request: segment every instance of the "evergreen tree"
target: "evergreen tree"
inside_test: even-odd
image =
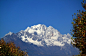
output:
[[[20,48],[15,46],[15,44],[13,42],[7,43],[2,39],[0,41],[0,56],[28,56],[26,52],[19,50]]]
[[[73,16],[73,22],[72,23],[73,24],[73,29],[72,29],[72,36],[74,36],[72,37],[73,42],[72,43],[74,47],[77,47],[81,51],[80,54],[76,56],[86,56],[86,4],[85,1],[83,0],[83,2],[81,2],[82,6],[85,9],[85,11],[80,11],[80,10],[79,11],[77,9],[78,13],[77,14],[75,12]],[[74,38],[73,38],[74,37]]]

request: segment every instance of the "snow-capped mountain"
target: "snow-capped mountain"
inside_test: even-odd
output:
[[[71,44],[71,36],[68,32],[67,36],[66,34],[64,35],[60,34],[60,32],[52,27],[53,26],[46,27],[45,25],[39,24],[38,25],[30,26],[32,27],[27,27],[27,30],[26,28],[23,32],[23,30],[18,33],[18,37],[23,38],[21,40],[25,42],[29,42],[34,44],[38,46],[45,46],[43,45],[52,46],[64,46],[65,44],[66,43]]]
[[[38,54],[41,54],[41,55],[39,55],[39,56],[42,56],[42,53],[44,56],[48,56],[49,55],[50,56],[50,55],[52,56],[50,53],[53,53],[53,54],[57,55],[57,54],[60,55],[61,53],[60,52],[62,52],[62,55],[66,55],[67,56],[67,55],[74,55],[79,53],[79,50],[73,47],[71,44],[71,42],[72,40],[71,40],[71,35],[68,33],[63,35],[62,34],[61,35],[59,31],[53,28],[52,26],[46,27],[45,25],[42,24],[34,25],[35,26],[27,27],[25,30],[21,30],[21,31],[19,31],[18,33],[15,34],[15,33],[10,32],[4,36],[3,38],[6,42],[9,42],[9,41],[14,41],[15,44],[18,46],[20,46],[22,50],[26,49],[27,48],[28,52],[30,52],[29,55],[32,55],[33,56],[35,55],[35,56],[38,56]],[[33,55],[32,52],[34,53],[37,52],[36,54]],[[52,51],[49,51],[49,50],[52,50]],[[60,54],[57,53],[60,53]],[[47,54],[47,55],[44,54]],[[31,50],[29,51],[29,50]],[[58,51],[60,51],[58,52]],[[74,52],[75,51],[75,53]],[[46,53],[46,52],[48,52]],[[52,50],[53,49],[53,50]],[[30,51],[31,51],[31,52]],[[37,55],[36,55],[37,54]]]

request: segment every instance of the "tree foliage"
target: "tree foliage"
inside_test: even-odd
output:
[[[28,56],[26,52],[20,50],[19,51],[20,47],[16,47],[14,43],[13,42],[7,43],[2,39],[0,41],[0,56]]]
[[[73,23],[72,36],[75,38],[72,38],[73,42],[72,43],[74,47],[76,47],[81,51],[79,55],[77,56],[86,56],[86,5],[85,1],[83,0],[83,2],[81,2],[82,6],[85,10],[85,11],[82,11],[78,10],[80,11],[76,10],[78,11],[77,15],[75,12],[73,16],[73,20],[72,25]]]

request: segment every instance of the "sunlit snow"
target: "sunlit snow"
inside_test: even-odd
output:
[[[32,39],[32,38],[25,38],[24,36],[20,36],[22,37],[22,41],[29,42],[39,46],[44,46],[40,43],[42,42],[40,41],[35,40],[37,41],[33,40]],[[25,41],[25,39],[29,40],[27,41]]]
[[[4,36],[8,35],[12,35],[14,33],[10,32],[8,33]]]
[[[33,43],[34,44],[39,46],[43,46],[45,44],[48,46],[64,46],[66,42],[67,43],[70,44],[71,42],[71,36],[68,32],[67,35],[65,33],[64,35],[60,34],[60,32],[52,27],[53,26],[46,27],[45,25],[39,24],[38,25],[30,26],[32,27],[27,27],[27,29],[26,29],[22,32],[25,32],[21,34],[25,34],[24,35],[19,37],[23,38],[21,40],[25,42]],[[29,36],[26,34],[25,33],[26,32],[29,32],[27,33],[32,35]],[[36,35],[36,33],[37,33],[37,34]],[[28,38],[25,38],[26,37]],[[26,41],[26,40],[27,40],[28,41]]]

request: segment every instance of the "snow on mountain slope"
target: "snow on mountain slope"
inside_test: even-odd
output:
[[[3,38],[7,43],[11,41],[15,43],[17,45],[15,46],[20,46],[21,50],[25,51],[26,49],[28,53],[28,55],[33,56],[70,56],[79,54],[79,50],[78,49],[73,47],[71,43],[72,39],[71,41],[71,35],[69,33],[65,34],[64,35],[60,34],[60,32],[52,27],[53,26],[46,27],[46,26],[42,24],[37,24],[39,25],[33,25],[35,26],[28,27],[24,30],[22,30],[15,34],[15,33],[10,32],[3,37]]]
[[[65,33],[64,35],[60,34],[60,32],[52,27],[53,26],[46,27],[46,26],[42,24],[37,24],[39,25],[30,26],[32,27],[27,27],[27,29],[23,30],[22,30],[18,33],[18,37],[22,39],[21,40],[24,42],[25,42],[29,43],[27,42],[32,43],[38,46],[45,46],[43,45],[52,46],[64,46],[65,44],[66,43],[70,45],[72,40],[71,41],[71,36],[68,32],[67,36]]]
[[[12,35],[14,33],[10,32],[8,33],[4,36],[8,35]]]

